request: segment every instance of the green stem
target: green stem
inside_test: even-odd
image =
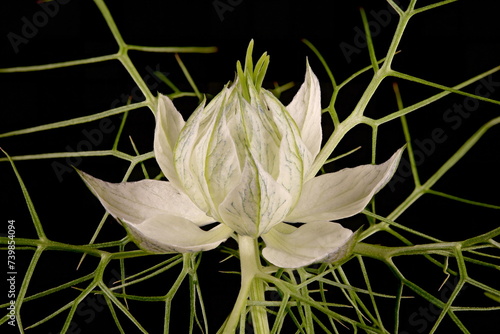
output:
[[[241,287],[236,301],[232,311],[225,325],[222,333],[227,334],[234,334],[242,315],[246,313],[246,308],[249,296],[253,301],[265,301],[264,291],[265,290],[263,281],[256,277],[263,272],[259,257],[259,252],[257,242],[254,238],[247,236],[238,236],[241,270]],[[251,306],[250,311],[253,324],[254,332],[258,334],[265,334],[270,332],[266,311],[265,307],[259,306]]]
[[[391,65],[402,37],[404,31],[408,23],[412,16],[411,10],[414,8],[416,0],[412,0],[409,7],[408,11],[401,16],[393,38],[384,62],[380,68],[378,68],[378,62],[375,62],[375,73],[355,108],[349,117],[337,126],[335,130],[330,137],[319,153],[309,171],[306,180],[315,176],[328,159],[340,141],[349,130],[363,121],[363,114],[369,102],[381,83],[388,75],[392,73]],[[373,62],[374,56],[371,57]]]

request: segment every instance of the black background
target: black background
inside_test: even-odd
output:
[[[254,39],[256,57],[267,50],[272,59],[264,86],[272,88],[274,83],[302,82],[307,57],[321,82],[324,107],[331,97],[331,83],[316,56],[300,39],[306,38],[319,49],[340,82],[370,62],[359,31],[363,29],[358,7],[363,6],[373,27],[373,38],[378,58],[384,56],[397,23],[397,17],[384,1],[221,1],[107,1],[109,8],[125,41],[130,44],[153,46],[217,46],[219,52],[212,54],[180,54],[201,92],[213,95],[234,76],[236,60],[243,60],[249,40]],[[493,1],[459,1],[416,16],[408,26],[394,62],[394,69],[438,83],[451,86],[499,65],[500,33]],[[124,104],[123,98],[137,92],[131,78],[117,60],[54,70],[11,74],[0,73],[0,133],[96,113]],[[34,1],[8,2],[0,12],[0,68],[34,65],[93,57],[117,52],[117,46],[95,4],[87,0],[58,1],[58,11],[15,48],[8,36],[22,36],[27,22],[34,23],[42,7]],[[89,241],[103,210],[72,170],[57,174],[54,163],[71,164],[105,180],[119,182],[129,164],[114,157],[78,159],[49,159],[38,161],[21,161],[17,163],[49,239],[81,245]],[[466,103],[463,96],[451,95],[408,116],[414,147],[425,155],[419,167],[423,182],[486,121],[498,116],[499,107],[485,102],[478,103],[468,115],[450,120],[449,108]],[[447,241],[460,240],[498,227],[498,214],[493,210],[482,209],[426,195],[400,218],[400,223]],[[493,127],[474,149],[436,185],[435,189],[471,199],[499,205],[499,130]],[[219,272],[238,269],[236,260],[219,263],[225,256],[217,250],[204,254],[200,274],[213,331],[229,312],[237,292],[238,276]],[[99,128],[99,121],[72,127],[0,139],[0,146],[12,156],[84,149],[85,134]],[[17,237],[35,237],[28,211],[10,165],[0,162],[2,225],[9,219],[16,219]],[[50,252],[43,256],[34,277],[38,280],[29,294],[82,275],[74,271],[80,255]],[[119,149],[133,154],[128,137],[132,137],[140,153],[151,151],[154,117],[146,108],[130,112]],[[184,91],[190,88],[172,54],[130,52],[130,56],[141,75],[150,77],[150,69],[160,70]],[[360,126],[347,136],[335,153],[341,154],[360,145],[358,152],[327,167],[332,170],[370,162],[370,133],[368,127]],[[115,333],[109,314],[98,306],[84,309],[75,319],[82,333]],[[428,333],[433,322],[418,314],[429,303],[417,300],[408,303],[400,318],[400,329],[412,333]],[[383,161],[405,143],[399,120],[379,128],[378,161]],[[377,207],[381,214],[388,214],[413,188],[411,177],[399,171],[402,180],[382,191]],[[391,88],[394,79],[384,81],[367,108],[366,115],[377,118],[397,109]],[[435,291],[445,277],[439,270],[417,260],[414,265],[399,264],[425,287]],[[76,296],[76,289],[62,297],[24,305],[26,326]],[[343,89],[337,107],[341,120],[351,111],[370,78],[364,75]],[[131,303],[131,309],[152,333],[157,333],[161,322],[162,306],[145,311],[143,304]],[[400,86],[404,102],[408,105],[436,93],[435,89],[397,80]],[[492,315],[475,313],[463,320],[476,333],[494,333]],[[92,145],[93,150],[110,149],[121,119],[115,115],[98,144]],[[164,275],[141,290],[141,294],[165,293],[171,278]],[[109,220],[98,241],[114,240],[124,235],[123,228]],[[181,332],[185,330],[182,314],[189,312],[186,299],[176,298],[178,307],[173,313]],[[394,293],[395,285],[390,272],[381,270],[376,280],[389,293]],[[32,329],[32,333],[57,333],[64,319],[59,316],[47,325]],[[175,103],[186,116],[197,106],[197,98],[179,98]],[[498,287],[498,274],[478,272],[471,275]],[[491,98],[499,99],[500,75],[494,74],[488,79],[493,82]],[[170,93],[168,86],[150,78],[152,92]],[[436,128],[442,130],[446,139],[425,147]],[[453,324],[446,323],[438,333],[459,332]],[[283,103],[289,102],[296,91],[296,87],[282,94]],[[91,271],[96,261],[88,258],[80,272]],[[146,163],[152,176],[160,172],[153,160]],[[27,268],[29,257],[18,255],[19,268]],[[354,228],[364,223],[363,217],[345,221]],[[158,259],[140,259],[137,267],[146,267]],[[483,305],[482,297],[473,296],[468,301]],[[138,167],[130,179],[144,178]],[[465,89],[473,93],[479,84],[475,83]],[[434,1],[418,1],[419,8]],[[357,51],[346,56],[346,47]],[[130,324],[126,333],[136,333]],[[394,242],[375,238],[373,242]],[[141,96],[134,95],[134,102],[142,100]]]

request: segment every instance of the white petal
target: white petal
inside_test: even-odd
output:
[[[306,182],[303,187],[301,196],[296,206],[286,220],[292,222],[306,222],[334,220],[352,216],[363,210],[375,193],[385,186],[393,175],[397,168],[403,149],[402,147],[385,163],[378,165],[364,165],[353,168],[347,168],[334,173],[325,174],[314,178]]]
[[[203,210],[208,212],[211,207],[206,183],[203,177],[205,166],[205,152],[209,142],[203,138],[210,135],[209,129],[206,125],[207,112],[203,102],[192,114],[186,123],[180,134],[174,153],[174,164],[179,177],[180,182],[187,195]]]
[[[213,222],[213,218],[209,217],[197,207],[193,203],[186,195],[180,192],[170,183],[165,181],[147,180],[142,180],[137,182],[115,183],[109,183],[93,177],[81,171],[78,171],[81,176],[95,196],[97,196],[101,203],[111,215],[124,221],[131,224],[139,224],[148,219],[161,214],[167,214],[185,218],[200,226]]]
[[[224,201],[219,207],[219,214],[223,223],[229,226],[239,234],[257,237],[262,233],[266,232],[275,225],[282,221],[288,212],[291,204],[291,198],[287,190],[273,179],[256,161],[252,162],[247,160],[241,178],[240,184],[232,190]]]
[[[342,259],[346,252],[345,249],[350,247],[349,241],[354,232],[343,227],[339,223],[325,222],[306,223],[298,228],[285,224],[280,224],[276,226],[267,233],[262,235],[266,245],[262,252],[265,259],[277,266],[283,268],[297,268],[318,262],[330,262]]]
[[[154,150],[156,159],[160,167],[167,179],[175,185],[179,187],[177,172],[176,173],[173,158],[174,154],[173,152],[181,130],[185,124],[181,114],[177,110],[170,99],[166,96],[159,94],[158,99],[158,108],[156,118],[156,124],[154,140]]]
[[[231,132],[228,126],[225,113],[221,112],[214,125],[215,128],[210,138],[207,152],[205,178],[207,182],[211,197],[214,203],[220,203],[225,199],[227,195],[237,184],[241,178],[241,169],[235,142],[232,137]],[[227,105],[223,109],[228,110]]]
[[[294,204],[300,196],[304,176],[312,162],[310,153],[300,137],[298,128],[286,109],[277,98],[273,96],[270,92],[264,91],[262,94],[271,113],[274,119],[275,125],[281,136],[279,156],[279,176],[276,180],[285,187],[292,196]]]
[[[127,224],[127,228],[129,232],[138,246],[143,249],[155,253],[178,252],[183,253],[205,251],[213,249],[226,240],[233,232],[229,227],[220,224],[208,231],[204,231],[195,224],[187,220],[180,217],[163,214],[151,218],[139,224]]]
[[[251,154],[263,167],[268,172],[276,179],[279,174],[279,170],[278,166],[279,160],[279,151],[282,132],[277,129],[273,119],[277,115],[272,115],[273,111],[269,110],[253,86],[249,84],[249,88],[251,99],[251,105],[240,94],[240,99],[242,108],[240,112],[248,146]]]
[[[321,120],[321,98],[319,82],[317,78],[307,62],[307,66],[305,80],[301,87],[292,101],[286,108],[295,121],[300,131],[302,139],[306,145],[314,160],[320,149],[322,139]]]

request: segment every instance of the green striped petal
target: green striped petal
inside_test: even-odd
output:
[[[256,238],[262,233],[266,232],[275,225],[281,222],[288,212],[291,204],[291,197],[287,190],[273,179],[269,173],[267,173],[257,161],[250,161],[250,156],[244,167],[240,183],[230,192],[225,200],[221,204],[218,211],[223,223],[229,226],[239,234],[251,236]]]

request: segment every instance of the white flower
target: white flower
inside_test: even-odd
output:
[[[320,149],[322,139],[320,93],[319,82],[308,64],[304,83],[291,103],[286,107],[261,85],[268,63],[268,58],[265,54],[254,67],[248,58],[244,71],[239,65],[237,78],[233,84],[227,86],[207,106],[203,102],[186,122],[167,96],[159,95],[154,145],[156,159],[168,181],[147,180],[115,184],[102,181],[82,172],[81,176],[106,209],[122,222],[139,247],[152,252],[198,252],[215,248],[234,233],[264,240],[263,256],[274,265],[286,268],[297,268],[317,262],[332,262],[343,258],[351,245],[353,232],[332,221],[354,215],[363,210],[374,194],[388,182],[396,169],[402,150],[397,151],[387,162],[380,165],[364,165],[308,179],[304,179]],[[216,226],[208,230],[200,227],[216,222]],[[304,223],[298,228],[289,223]]]

